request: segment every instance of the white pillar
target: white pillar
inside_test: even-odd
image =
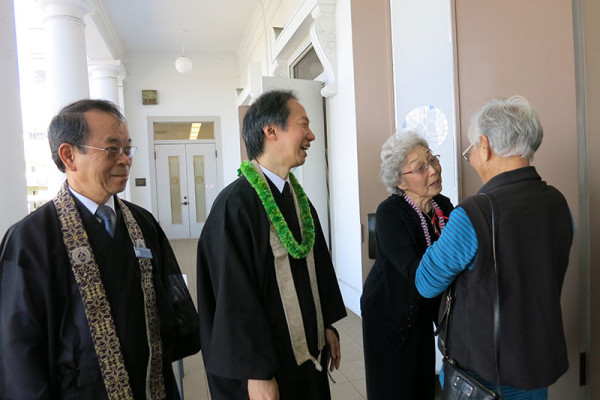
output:
[[[111,101],[119,107],[120,111],[124,114],[123,99],[123,81],[125,77],[125,70],[120,60],[90,60],[88,64],[90,79],[90,98],[95,99],[102,99]],[[120,196],[126,200],[130,200],[130,183],[129,181],[124,191]]]
[[[109,100],[119,106],[120,106],[120,99],[119,86],[124,76],[125,70],[120,60],[109,60],[107,61],[91,60],[88,66],[90,77],[90,97],[92,98]]]
[[[0,55],[0,72],[0,94],[0,117],[3,127],[0,133],[0,139],[2,143],[0,147],[0,157],[3,166],[0,170],[0,230],[1,237],[9,227],[27,214],[27,199],[26,168],[24,154],[22,120],[21,112],[15,26],[13,5],[13,1],[0,1]]]
[[[53,114],[57,113],[63,106],[80,99],[89,98],[89,86],[86,51],[84,15],[91,11],[88,0],[38,0],[44,12],[44,26],[47,37],[47,72],[46,79],[51,109]]]
[[[44,27],[47,39],[46,50],[47,69],[46,74],[46,84],[48,89],[49,109],[53,116],[63,107],[75,101],[89,97],[89,81],[87,63],[84,15],[92,10],[88,0],[37,0],[44,13]],[[65,180],[65,174],[57,171],[48,174],[48,189],[51,194],[57,191]]]

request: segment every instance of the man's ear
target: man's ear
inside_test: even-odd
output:
[[[62,143],[58,150],[58,154],[64,165],[66,170],[70,170],[72,171],[76,170],[76,165],[75,160],[76,154],[74,146],[70,144],[66,143]]]
[[[480,138],[480,142],[477,149],[481,151],[481,156],[484,161],[487,161],[491,158],[492,154],[489,139],[486,135],[482,135]]]
[[[277,138],[277,132],[275,126],[276,125],[267,125],[263,127],[263,131],[267,140],[276,140]]]

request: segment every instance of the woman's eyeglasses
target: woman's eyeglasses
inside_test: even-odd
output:
[[[403,173],[400,175],[413,174],[423,174],[427,172],[430,166],[433,167],[437,167],[440,163],[439,159],[440,155],[434,155],[425,163],[419,164],[415,169]]]

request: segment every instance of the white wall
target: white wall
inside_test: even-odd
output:
[[[128,74],[124,84],[125,111],[130,135],[137,146],[140,156],[135,158],[130,175],[131,201],[151,210],[157,206],[153,202],[150,181],[155,172],[151,167],[151,160],[144,155],[153,155],[153,149],[149,149],[148,117],[209,116],[219,116],[221,123],[221,143],[222,147],[219,151],[218,160],[222,173],[221,189],[236,178],[240,162],[239,129],[237,118],[236,93],[238,78],[235,58],[226,56],[198,57],[190,56],[193,61],[193,71],[186,75],[179,74],[174,67],[175,58],[163,56],[132,56],[124,63]],[[141,90],[158,90],[158,105],[142,105]],[[146,178],[147,187],[134,187],[135,178]]]
[[[350,0],[338,0],[336,7],[336,33],[338,93],[327,100],[329,180],[330,179],[332,247],[333,260],[345,305],[360,316],[360,296],[362,292],[361,228],[360,221],[356,117],[356,106],[355,101]]]
[[[362,291],[361,235],[360,228],[358,186],[358,166],[353,62],[352,45],[352,35],[349,0],[338,0],[336,6],[336,33],[338,94],[326,100],[327,110],[327,122],[328,150],[332,257],[346,306],[356,313],[360,314],[359,302]],[[271,54],[271,27],[275,26],[282,27],[286,26],[302,5],[303,1],[285,2],[263,0],[264,12],[260,2],[238,53],[240,61],[238,68],[241,88],[246,88],[248,80],[248,65],[253,63],[261,65],[261,71],[265,75],[271,72],[273,60]],[[297,38],[298,48],[290,49],[291,59],[297,56],[302,46],[306,47],[310,42],[308,32],[304,38]]]
[[[238,83],[240,88],[246,87],[248,83],[248,65],[253,63],[261,65],[262,74],[266,76],[270,76],[270,68],[272,60],[272,49],[273,27],[283,28],[286,25],[303,2],[302,0],[258,0],[253,14],[249,19],[249,23],[238,51],[237,56],[239,61],[238,66],[238,71],[239,79]]]
[[[457,151],[456,126],[454,100],[454,73],[452,51],[452,33],[450,3],[446,0],[391,0],[393,62],[394,66],[394,86],[397,130],[403,128],[408,113],[416,108],[428,111],[419,124],[410,123],[406,126],[414,129],[426,137],[434,154],[441,154],[443,188],[442,193],[450,198],[454,204],[458,204]],[[431,110],[430,105],[441,111],[443,115]]]

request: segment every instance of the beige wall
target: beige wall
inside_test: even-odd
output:
[[[387,138],[395,132],[394,121],[392,62],[389,0],[351,0],[353,39],[354,81],[355,86],[359,184],[360,214],[363,235],[362,246],[363,283],[373,264],[368,258],[367,235],[367,213],[374,213],[379,203],[389,195],[378,178],[379,172],[381,147]]]
[[[533,163],[544,180],[558,188],[566,197],[572,212],[577,231],[579,214],[578,169],[573,32],[571,0],[508,0],[493,2],[474,0],[454,0],[455,7],[458,75],[458,104],[460,112],[459,127],[463,148],[468,144],[467,133],[469,119],[473,112],[490,98],[518,94],[525,96],[538,111],[544,130],[544,139]],[[569,353],[569,370],[550,390],[551,399],[576,399],[579,386],[579,251],[579,236],[576,232],[562,298],[564,321]],[[482,182],[466,161],[462,161],[462,197],[476,193]]]
[[[581,0],[581,4],[583,32],[585,47],[583,51],[585,79],[580,81],[584,86],[580,96],[585,103],[585,144],[582,155],[587,163],[587,180],[582,188],[586,196],[583,200],[583,208],[590,210],[588,219],[589,227],[589,237],[584,256],[589,257],[589,276],[583,276],[582,283],[589,288],[589,304],[585,304],[590,309],[589,335],[590,345],[588,353],[588,390],[590,394],[590,399],[600,399],[600,317],[597,312],[600,308],[600,295],[595,284],[600,281],[600,246],[595,245],[600,242],[600,215],[597,211],[600,206],[600,154],[600,27],[597,20],[600,15],[600,3],[596,0]]]

